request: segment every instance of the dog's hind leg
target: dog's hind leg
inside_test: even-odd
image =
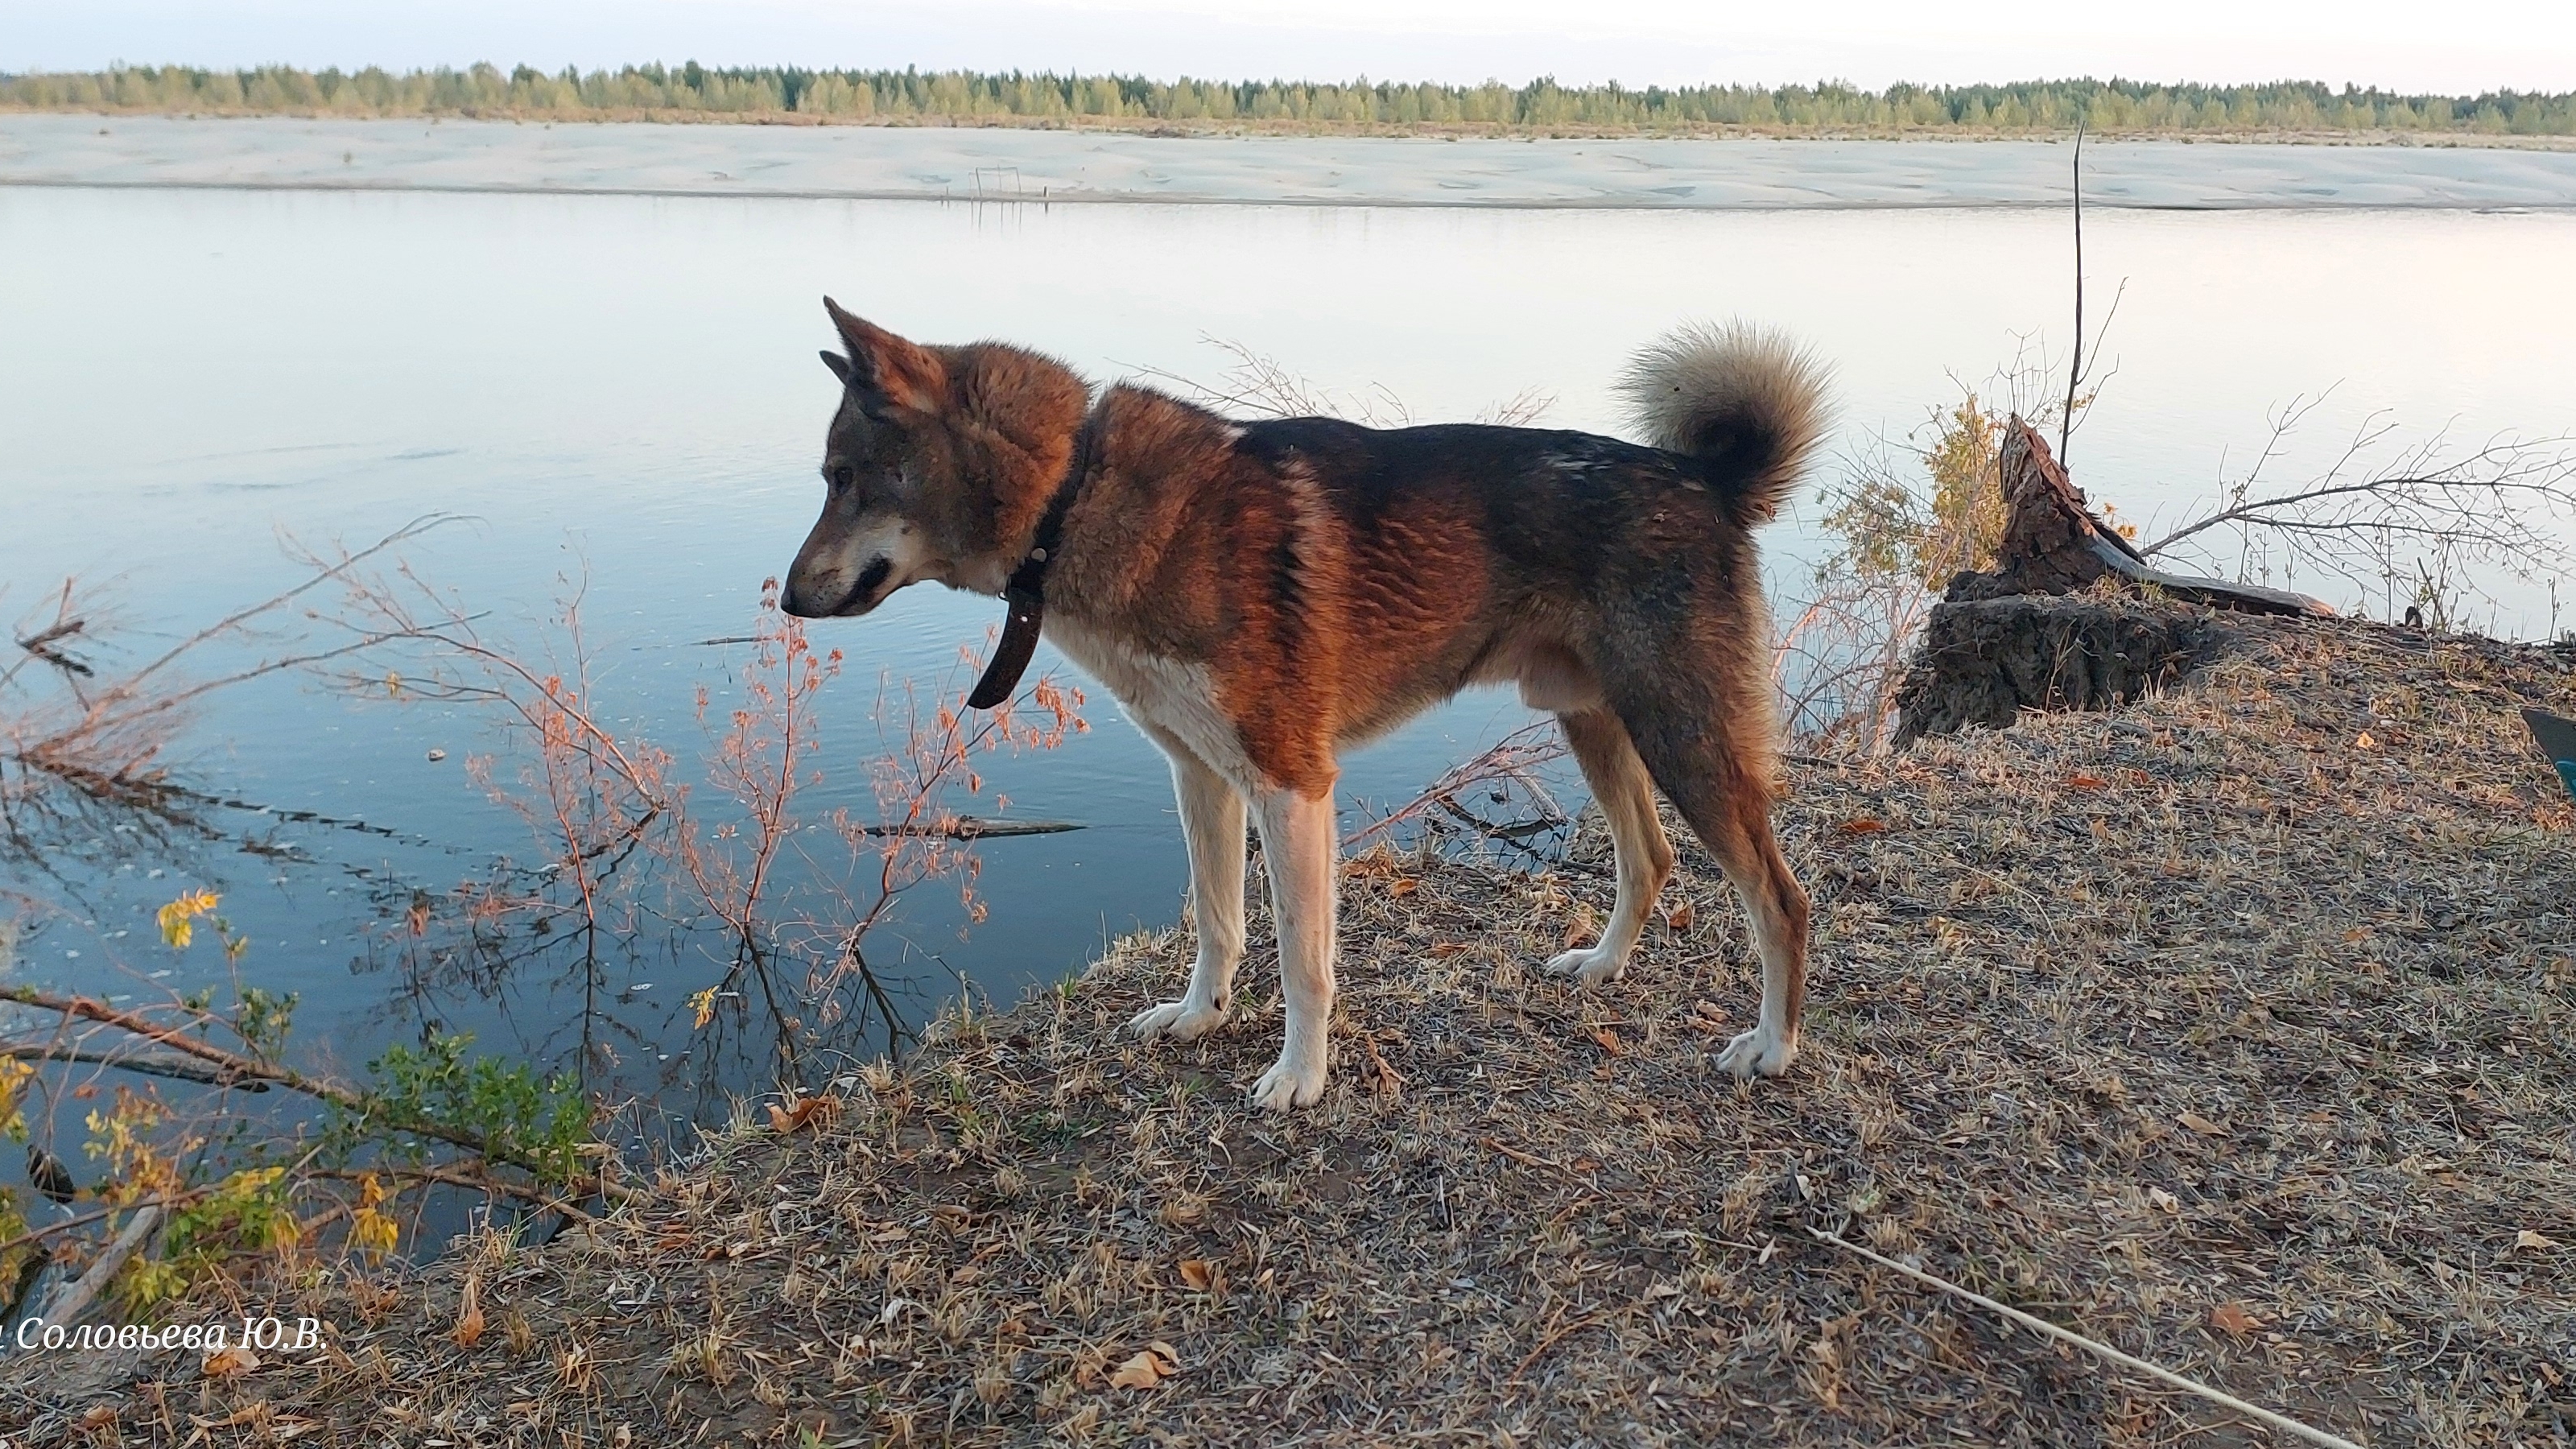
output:
[[[1648,772],[1620,719],[1605,708],[1558,714],[1561,728],[1604,815],[1613,845],[1617,895],[1609,922],[1594,945],[1565,952],[1547,963],[1546,970],[1590,988],[1618,978],[1624,971],[1658,895],[1672,873],[1675,856],[1658,819]]]
[[[1764,975],[1756,1028],[1737,1036],[1716,1056],[1716,1063],[1740,1077],[1778,1075],[1795,1057],[1803,1007],[1810,904],[1779,849],[1769,821],[1772,739],[1745,732],[1774,730],[1767,699],[1750,692],[1770,685],[1758,668],[1748,672],[1753,684],[1730,700],[1710,683],[1725,674],[1719,661],[1700,669],[1686,648],[1608,683],[1647,770],[1721,866],[1746,905]]]
[[[1232,982],[1244,949],[1244,901],[1246,854],[1246,807],[1242,796],[1221,776],[1176,742],[1163,742],[1171,763],[1191,872],[1190,902],[1198,944],[1186,992],[1180,1000],[1158,1004],[1137,1015],[1129,1025],[1138,1037],[1150,1041],[1163,1036],[1186,1043],[1224,1023],[1230,1007]]]
[[[1251,1093],[1254,1105],[1275,1111],[1310,1105],[1321,1096],[1327,1075],[1330,1022],[1335,986],[1336,872],[1337,837],[1331,790],[1310,798],[1285,789],[1266,791],[1254,801],[1254,818],[1261,835],[1278,940],[1286,1027],[1280,1060],[1258,1080]]]

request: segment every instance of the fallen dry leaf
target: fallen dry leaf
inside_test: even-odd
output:
[[[1401,898],[1412,894],[1419,889],[1420,882],[1417,878],[1406,877],[1389,881],[1385,894],[1393,898]]]
[[[215,1378],[232,1378],[247,1374],[257,1369],[262,1361],[248,1346],[235,1344],[205,1356],[201,1366],[207,1376]]]
[[[1695,921],[1695,910],[1691,901],[1685,900],[1666,913],[1666,923],[1669,929],[1678,932],[1684,932],[1691,929]]]
[[[2150,1187],[2147,1192],[2147,1200],[2152,1207],[2168,1213],[2179,1212],[2179,1202],[2175,1196],[2161,1187]]]
[[[1592,1038],[1611,1056],[1619,1056],[1624,1054],[1624,1047],[1616,1034],[1607,1028],[1596,1028],[1591,1033]]]
[[[1215,1266],[1206,1260],[1190,1259],[1180,1261],[1177,1266],[1178,1273],[1185,1284],[1193,1291],[1206,1292],[1211,1286],[1215,1277]]]
[[[484,1330],[485,1320],[479,1301],[479,1276],[469,1273],[463,1283],[457,1317],[451,1336],[459,1346],[470,1349],[476,1346]]]
[[[1158,1340],[1121,1363],[1110,1379],[1111,1386],[1130,1390],[1148,1390],[1178,1372],[1177,1350]]]
[[[2203,1136],[2222,1137],[2230,1134],[2227,1127],[2193,1112],[2185,1111],[2175,1119],[2183,1126],[2194,1133]]]
[[[2371,733],[2365,730],[2356,737],[2354,744],[2357,749],[2367,751],[2375,749],[2378,743]]]
[[[1577,903],[1568,915],[1565,927],[1564,942],[1569,949],[1585,941],[1591,940],[1597,935],[1599,923],[1597,915],[1589,905]]]
[[[1361,1040],[1370,1061],[1371,1080],[1377,1095],[1390,1102],[1400,1096],[1404,1078],[1392,1068],[1380,1051],[1374,1034],[1361,1035]]]
[[[2232,1301],[2220,1305],[2211,1311],[2210,1320],[2211,1324],[2235,1337],[2241,1338],[2262,1327],[2262,1322],[2241,1304]]]
[[[2560,1245],[2554,1240],[2532,1230],[2524,1229],[2517,1233],[2515,1244],[2516,1249],[2540,1251],[2556,1248]]]
[[[1843,822],[1836,828],[1844,835],[1856,836],[1883,832],[1888,828],[1883,821],[1869,817],[1861,817]]]
[[[790,1100],[784,1109],[777,1103],[767,1104],[767,1110],[773,1130],[782,1135],[790,1134],[818,1121],[828,1123],[836,1105],[834,1099],[822,1096],[801,1096]]]
[[[2099,790],[2107,788],[2109,783],[2106,779],[2087,773],[2078,772],[2067,776],[2066,783],[2070,788],[2084,790]]]

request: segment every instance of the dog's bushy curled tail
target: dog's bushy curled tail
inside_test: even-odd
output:
[[[1711,485],[1731,521],[1749,529],[1773,518],[1789,496],[1827,427],[1826,368],[1819,360],[1781,334],[1738,322],[1679,327],[1635,357],[1617,383],[1633,422],[1651,446],[1703,459]]]

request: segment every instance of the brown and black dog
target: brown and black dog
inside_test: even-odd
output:
[[[1675,861],[1651,795],[1660,786],[1746,899],[1764,974],[1758,1021],[1716,1057],[1737,1076],[1779,1074],[1796,1054],[1810,909],[1769,828],[1779,771],[1767,611],[1752,533],[1789,494],[1823,427],[1821,367],[1776,337],[1737,327],[1680,330],[1638,357],[1621,382],[1649,447],[1572,431],[1465,425],[1378,430],[1320,417],[1239,423],[1147,388],[1118,384],[1098,394],[1054,360],[1004,344],[916,346],[825,301],[848,355],[823,354],[844,389],[825,449],[826,503],[789,573],[784,607],[803,617],[864,615],[901,587],[928,579],[1013,601],[1000,655],[1032,648],[1037,628],[1105,686],[1171,761],[1190,860],[1197,953],[1186,993],[1135,1018],[1139,1035],[1189,1041],[1223,1022],[1242,950],[1247,808],[1265,846],[1287,1017],[1282,1055],[1251,1090],[1255,1103],[1278,1111],[1315,1102],[1325,1085],[1334,980],[1337,754],[1476,683],[1514,681],[1531,707],[1554,711],[1606,818],[1616,851],[1617,903],[1598,944],[1557,956],[1548,968],[1589,987],[1620,976]]]

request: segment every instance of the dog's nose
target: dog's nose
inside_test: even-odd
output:
[[[791,575],[781,593],[780,606],[788,616],[808,619],[821,617],[822,611],[816,607],[810,597],[810,591],[802,586],[797,578]]]

